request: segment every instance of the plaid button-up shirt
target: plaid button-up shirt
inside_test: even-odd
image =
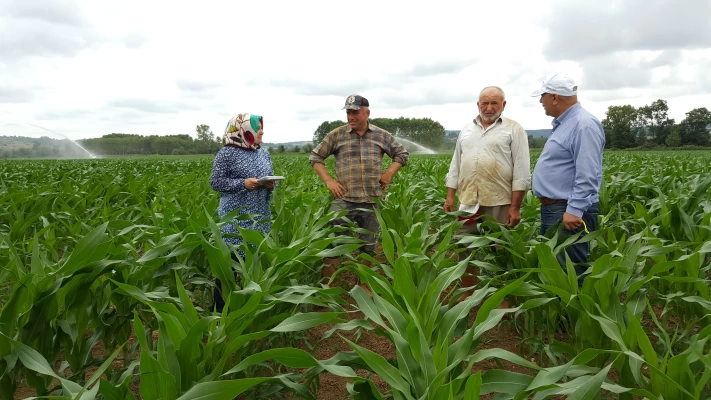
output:
[[[358,135],[349,125],[342,126],[328,133],[323,142],[311,151],[309,160],[311,164],[321,163],[332,154],[335,158],[335,169],[337,181],[347,189],[343,199],[350,202],[373,203],[375,198],[382,196],[382,190],[379,181],[382,171],[383,154],[387,154],[393,161],[404,165],[408,163],[409,154],[402,145],[396,142],[394,137],[388,132],[369,123],[368,128],[363,136]]]

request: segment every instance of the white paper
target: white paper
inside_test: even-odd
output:
[[[476,214],[476,213],[479,209],[480,206],[478,202],[474,205],[470,205],[460,204],[459,211],[463,211],[468,212],[472,214]]]

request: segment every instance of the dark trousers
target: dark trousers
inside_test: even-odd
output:
[[[575,243],[566,248],[567,255],[575,265],[575,270],[578,277],[578,284],[580,288],[586,275],[582,274],[587,270],[588,255],[589,251],[589,243]],[[558,223],[562,225],[563,214],[566,212],[567,204],[563,203],[556,203],[558,204],[541,205],[541,234],[545,235],[551,228],[557,228]],[[598,223],[598,214],[599,212],[598,203],[594,203],[587,211],[583,213],[582,218],[589,232],[597,231]],[[575,230],[566,230],[564,227],[560,236],[568,236],[573,235],[584,230],[584,225]],[[557,257],[560,264],[565,269],[565,255],[561,252]]]
[[[331,205],[330,211],[337,212],[343,210],[347,211],[346,217],[356,223],[359,227],[368,231],[369,233],[361,235],[361,239],[366,243],[362,246],[362,251],[373,256],[375,255],[376,234],[380,228],[375,211],[379,209],[376,203],[360,203],[350,202],[340,199],[334,199]],[[330,224],[334,226],[346,226],[346,221],[342,218],[336,218],[330,221]],[[345,231],[339,234],[347,234]]]
[[[217,310],[218,313],[221,313],[224,307],[225,302],[221,294],[222,287],[221,286],[221,281],[215,277],[215,283],[216,287],[215,287],[213,292],[214,302],[214,306]],[[238,261],[236,255],[232,252],[232,258],[234,261]],[[235,280],[236,278],[239,282],[239,278],[235,272]]]

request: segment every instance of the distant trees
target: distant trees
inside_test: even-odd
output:
[[[680,129],[679,129],[682,145],[687,144],[701,146],[708,146],[710,141],[708,127],[711,122],[711,113],[707,108],[703,107],[694,109],[686,113],[686,117],[680,124]]]
[[[329,132],[337,128],[346,124],[346,122],[339,120],[334,121],[325,121],[319,125],[319,126],[314,132],[312,141],[315,147],[316,146],[323,141],[323,140]]]
[[[204,154],[209,154],[216,153],[222,146],[221,139],[219,135],[214,135],[209,126],[204,124],[196,126],[197,141],[196,142],[197,149],[197,153]]]
[[[77,142],[93,153],[103,155],[146,155],[157,154],[161,155],[184,154],[205,154],[217,148],[217,143],[207,143],[199,140],[195,140],[189,135],[184,134],[180,135],[150,136],[144,136],[133,134],[113,133],[99,138],[85,139]]]
[[[677,147],[681,146],[681,136],[679,132],[679,129],[674,129],[671,134],[666,137],[665,144],[669,147]]]
[[[708,126],[711,122],[711,112],[705,108],[696,108],[686,113],[686,118],[676,125],[675,120],[669,117],[669,110],[666,100],[659,99],[647,105],[636,108],[630,105],[614,106],[609,106],[602,123],[606,138],[606,148],[621,149],[645,146],[667,146],[671,147],[688,146],[709,146],[711,142]]]
[[[314,147],[311,142],[290,142],[288,143],[263,143],[262,146],[268,150],[272,154],[290,153],[301,154],[309,154]]]
[[[637,141],[638,130],[636,129],[637,111],[632,105],[624,105],[622,106],[610,106],[602,123],[606,138],[606,148],[627,148],[637,146],[638,140]]]
[[[208,125],[202,124],[195,127],[196,139],[186,134],[156,136],[158,135],[144,136],[134,134],[114,133],[97,138],[88,139],[77,141],[93,153],[104,155],[149,155],[153,154],[166,155],[209,154],[214,154],[223,146],[221,136],[213,134]]]
[[[397,137],[404,138],[429,148],[435,149],[440,147],[445,138],[445,129],[440,123],[429,118],[407,118],[401,117],[396,119],[384,118],[376,118],[371,120],[373,124],[388,131]]]
[[[637,119],[636,124],[638,128],[642,129],[643,135],[640,139],[645,142],[653,143],[659,145],[664,145],[676,122],[668,116],[669,110],[666,100],[659,99],[648,105],[643,106],[637,109]]]
[[[370,120],[371,123],[393,134],[394,136],[404,138],[429,148],[439,148],[442,144],[445,138],[445,129],[440,123],[429,118],[401,118],[374,118]],[[313,141],[314,145],[318,145],[330,131],[346,124],[344,121],[324,121],[316,130],[313,135]]]
[[[83,147],[95,155],[150,155],[154,154],[163,155],[214,154],[222,147],[221,136],[213,134],[208,125],[201,124],[195,127],[197,139],[187,134],[157,136],[159,135],[146,136],[123,133],[113,133],[97,138],[78,140],[74,143],[65,139],[60,140],[47,137],[36,138],[20,137],[6,137],[0,141],[0,157],[4,158],[23,157],[84,157],[88,155],[77,144]]]
[[[528,140],[529,148],[543,148],[546,142],[547,142],[547,138],[545,137],[533,137],[532,135],[528,135]]]

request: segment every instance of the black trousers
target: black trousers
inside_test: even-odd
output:
[[[225,303],[225,302],[221,294],[222,288],[220,279],[215,278],[215,284],[216,286],[213,291],[214,305],[218,313],[222,313]],[[238,261],[236,255],[232,252],[232,258],[234,261]],[[237,273],[235,273],[235,280],[239,280]]]

